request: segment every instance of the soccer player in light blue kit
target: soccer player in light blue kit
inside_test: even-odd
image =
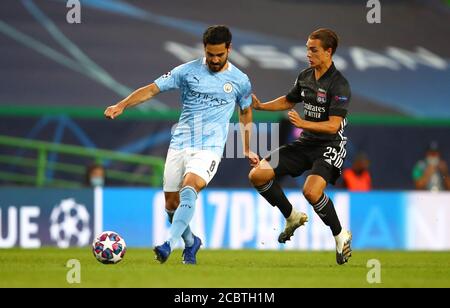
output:
[[[154,248],[157,260],[163,263],[167,260],[174,246],[181,237],[184,241],[183,264],[196,264],[196,255],[202,243],[200,239],[192,233],[189,224],[194,214],[197,195],[212,179],[216,172],[222,156],[227,137],[229,122],[234,110],[236,102],[239,106],[239,115],[244,153],[253,167],[259,163],[259,157],[249,149],[252,119],[251,102],[251,85],[248,77],[236,67],[228,61],[232,36],[230,30],[225,26],[210,26],[203,34],[205,57],[181,65],[157,79],[151,84],[137,90],[120,102],[105,109],[105,117],[112,119],[120,115],[126,108],[134,106],[152,98],[159,93],[174,89],[181,89],[182,112],[177,126],[172,136],[165,164],[163,189],[165,194],[166,208],[171,223],[169,240]]]

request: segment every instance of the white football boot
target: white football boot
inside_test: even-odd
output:
[[[352,235],[350,231],[342,229],[339,235],[335,236],[336,246],[336,262],[340,265],[344,264],[344,263],[348,262],[348,260],[352,255],[351,245]]]
[[[293,235],[296,229],[301,226],[305,224],[308,220],[308,216],[305,213],[297,211],[293,209],[290,215],[286,220],[286,223],[284,231],[279,235],[278,240],[279,243],[284,243],[289,240]]]

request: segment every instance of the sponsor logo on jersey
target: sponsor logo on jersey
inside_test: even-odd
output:
[[[188,93],[188,98],[198,99],[202,100],[202,103],[204,103],[211,107],[221,106],[224,105],[228,104],[233,103],[232,101],[228,101],[220,98],[218,98],[206,93],[203,93],[192,90],[191,89]]]
[[[304,111],[305,117],[315,118],[316,119],[320,119],[325,112],[326,112],[326,108],[325,107],[317,106],[307,103],[304,103]]]

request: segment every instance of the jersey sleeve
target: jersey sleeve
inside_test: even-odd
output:
[[[251,105],[252,101],[251,92],[252,94],[252,89],[250,81],[247,77],[242,84],[242,88],[239,92],[237,99],[237,102],[241,109],[242,110],[246,109]]]
[[[158,78],[154,81],[156,85],[157,85],[161,92],[170,91],[168,90],[178,89],[182,86],[183,78],[187,69],[187,65],[183,64],[175,68],[163,75]]]
[[[345,79],[339,79],[332,87],[330,92],[330,96],[331,102],[330,100],[329,116],[338,116],[345,117],[347,114],[351,96],[351,92],[350,87],[348,83]]]
[[[289,102],[294,103],[299,103],[303,101],[303,99],[301,95],[301,87],[299,82],[300,76],[301,75],[299,75],[295,82],[293,87],[286,96],[286,98]]]

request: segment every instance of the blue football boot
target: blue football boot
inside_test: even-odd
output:
[[[169,243],[167,240],[164,244],[154,247],[153,252],[154,250],[155,255],[155,259],[159,261],[161,264],[165,262],[166,262],[169,257],[171,252],[171,248]]]
[[[196,255],[202,244],[202,242],[200,238],[194,235],[193,234],[194,240],[194,242],[192,246],[190,247],[185,247],[185,249],[183,251],[183,263],[186,264],[196,264]]]

